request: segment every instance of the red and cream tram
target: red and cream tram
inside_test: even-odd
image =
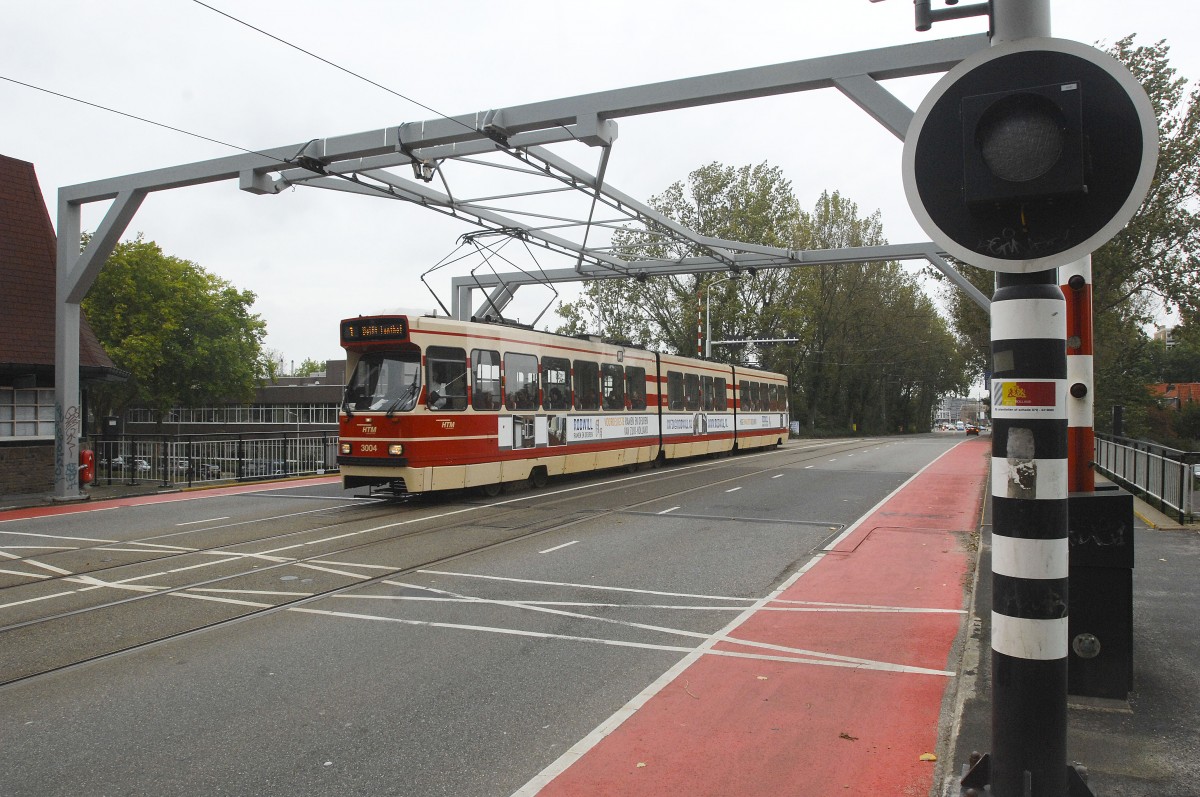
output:
[[[787,433],[787,379],[779,374],[647,351],[594,338],[568,337],[510,325],[423,316],[383,315],[342,320],[340,341],[347,353],[348,382],[339,418],[339,464],[345,487],[384,486],[402,494],[477,486],[494,495],[503,483],[527,480],[540,487],[549,476],[623,466],[632,468],[659,460],[781,444]]]

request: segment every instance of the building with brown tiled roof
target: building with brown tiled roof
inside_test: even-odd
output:
[[[53,488],[56,241],[54,229],[32,164],[0,155],[0,495],[49,491]],[[86,408],[86,386],[100,380],[125,378],[100,345],[85,317],[80,320],[80,379]]]
[[[1194,382],[1190,383],[1161,383],[1149,385],[1148,388],[1152,396],[1159,401],[1160,405],[1169,408],[1180,409],[1182,405],[1200,401],[1200,383]]]

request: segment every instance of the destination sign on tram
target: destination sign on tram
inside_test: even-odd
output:
[[[343,344],[350,343],[363,343],[381,341],[403,341],[408,339],[409,335],[408,321],[406,316],[382,317],[376,316],[367,318],[348,319],[341,322],[341,337]]]

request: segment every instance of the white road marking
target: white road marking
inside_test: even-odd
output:
[[[36,579],[44,579],[51,578],[53,577],[47,574],[33,573],[12,570],[0,569],[0,574],[4,574],[24,577]]]
[[[18,555],[13,555],[4,553],[10,550],[48,550],[55,551],[78,550],[78,546],[45,546],[23,545],[7,545],[5,546],[0,546],[0,556],[11,556],[11,558],[22,558]]]
[[[230,516],[222,516],[219,517],[180,523],[174,524],[178,527],[192,525],[215,522],[222,520],[230,519]]]
[[[499,627],[430,621],[300,607],[290,607],[288,611],[349,619],[356,619],[444,629],[462,630],[545,639],[583,642],[629,648],[686,653],[696,655],[714,655],[738,658],[850,668],[864,670],[881,670],[945,676],[957,675],[952,672],[841,657],[815,652],[810,655],[832,657],[819,659],[761,654],[755,654],[701,647],[697,648],[560,634]],[[720,638],[715,642],[726,641],[741,645],[754,644],[746,641]],[[203,597],[182,593],[173,593],[187,597]],[[229,600],[233,603],[243,602]]]
[[[545,550],[539,551],[540,554],[544,554],[556,551],[570,546],[578,543],[580,540],[574,540]]]
[[[169,594],[174,597],[178,597],[239,605],[257,608],[271,608],[277,604],[262,603],[207,595],[203,595],[191,594],[187,592],[174,592]]]
[[[509,582],[573,588],[602,590],[616,592],[706,599],[710,600],[753,601],[752,598],[691,594],[599,585],[535,580],[438,570],[422,569],[419,573]],[[398,582],[384,581],[398,586],[408,586]]]
[[[668,514],[677,510],[681,507],[675,506],[658,512],[657,514],[662,515]]]

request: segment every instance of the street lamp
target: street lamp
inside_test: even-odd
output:
[[[706,286],[705,299],[706,326],[705,341],[705,359],[711,359],[711,313],[710,304],[711,288],[716,285],[726,281],[738,279],[739,274],[735,274],[719,279],[710,283]]]

